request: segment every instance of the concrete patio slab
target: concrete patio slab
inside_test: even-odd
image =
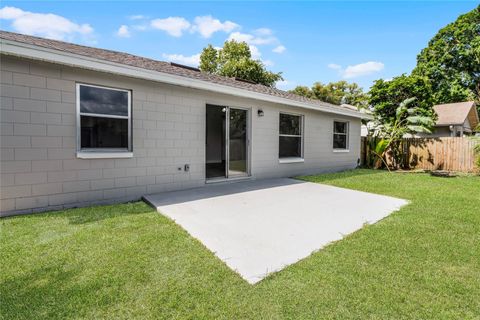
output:
[[[405,200],[379,195],[291,179],[271,179],[211,185],[201,188],[144,196],[145,200],[154,206],[159,212],[172,219],[186,230],[192,236],[199,240],[219,258],[251,284],[258,282],[270,273],[280,270],[286,266],[306,257],[333,241],[339,240],[362,227],[366,223],[375,223],[407,203]]]

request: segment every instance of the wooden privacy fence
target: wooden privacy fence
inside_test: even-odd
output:
[[[465,137],[443,137],[439,138],[405,138],[402,142],[403,158],[401,161],[404,168],[432,170],[443,170],[465,172],[473,172],[478,169],[475,166],[475,160],[474,147],[477,142],[471,138]],[[363,137],[361,155],[362,164],[366,165],[368,154],[368,143],[367,138]],[[387,159],[387,163],[391,163],[391,159]]]

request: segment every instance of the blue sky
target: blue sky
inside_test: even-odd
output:
[[[131,53],[157,59],[195,65],[202,48],[210,43],[220,47],[226,39],[247,40],[257,58],[261,59],[272,71],[282,71],[285,81],[277,85],[282,89],[289,89],[297,85],[311,85],[314,81],[329,82],[343,79],[358,83],[367,90],[374,80],[381,78],[388,79],[394,76],[410,72],[415,65],[416,56],[438,30],[478,5],[478,1],[424,2],[407,1],[401,2],[384,1],[364,2],[360,1],[340,2],[155,2],[134,2],[122,1],[50,2],[2,1],[0,8],[0,29],[47,37]]]

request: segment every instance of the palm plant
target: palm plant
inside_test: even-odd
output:
[[[474,147],[474,152],[476,157],[475,162],[478,169],[480,172],[480,138],[477,138],[476,140],[477,142],[475,146]]]
[[[477,135],[470,138],[473,140],[474,144],[473,150],[475,157],[475,164],[477,171],[477,172],[480,176],[480,135],[478,135],[480,132],[480,124],[478,124],[474,130],[475,133],[477,133]]]
[[[401,149],[401,142],[404,136],[408,134],[423,133],[431,133],[435,123],[431,114],[425,114],[425,111],[417,107],[411,107],[416,98],[408,98],[401,103],[396,110],[394,121],[382,121],[385,119],[378,118],[374,121],[373,128],[373,144],[370,149],[374,157],[374,168],[379,168],[383,165],[390,171],[389,166],[385,158],[387,153],[391,151],[394,162],[393,166],[398,169],[403,153]]]

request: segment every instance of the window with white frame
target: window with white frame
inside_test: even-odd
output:
[[[303,116],[284,113],[280,113],[279,122],[279,158],[303,158]]]
[[[348,150],[348,143],[349,143],[348,139],[349,123],[347,122],[338,121],[334,121],[333,136],[333,149],[338,150]]]
[[[119,152],[131,152],[132,148],[131,141],[131,93],[129,90],[117,89],[85,84],[77,84],[77,103],[78,145],[77,149],[80,151]]]

